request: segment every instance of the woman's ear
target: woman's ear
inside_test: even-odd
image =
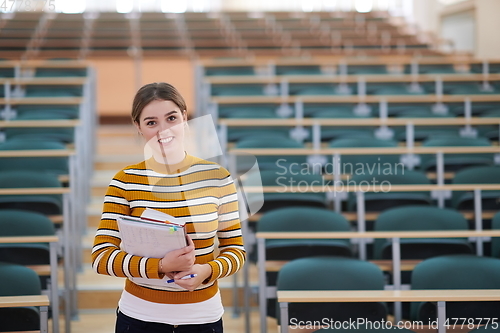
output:
[[[135,121],[133,121],[133,123],[140,135],[142,135],[141,129],[139,123]]]
[[[186,122],[187,122],[187,112],[188,111],[184,110],[182,112],[183,121]]]

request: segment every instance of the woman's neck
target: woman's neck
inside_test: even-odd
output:
[[[181,163],[185,158],[187,154],[184,150],[177,152],[174,154],[171,153],[166,156],[158,154],[153,154],[155,161],[161,164],[170,165],[175,165]]]

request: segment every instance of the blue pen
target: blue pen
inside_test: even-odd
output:
[[[181,278],[179,279],[183,280],[193,278],[197,276],[197,274],[191,274],[184,276]],[[173,279],[169,279],[171,280],[167,280],[166,283],[172,283],[176,281]]]

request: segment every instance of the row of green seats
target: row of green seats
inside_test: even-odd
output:
[[[203,68],[205,76],[246,75],[257,75],[253,66],[211,66]],[[275,65],[275,75],[322,75],[324,73],[319,65]],[[382,74],[389,74],[386,65],[346,65],[345,74],[351,75]],[[418,74],[446,74],[463,73],[455,70],[453,64],[419,64],[418,69]],[[471,64],[470,69],[470,73],[483,73],[483,64]],[[489,73],[500,73],[500,64],[489,64]],[[411,65],[405,65],[403,73],[408,74],[412,73],[412,69]],[[337,71],[339,73],[342,71],[339,67]]]
[[[355,83],[343,84],[342,86],[332,83],[293,83],[289,83],[288,93],[292,96],[323,95],[354,95],[358,94],[358,85]],[[419,84],[419,89],[415,90],[409,83],[377,83],[367,82],[365,92],[366,95],[422,95],[437,94],[434,82],[427,82]],[[211,84],[211,96],[251,96],[278,95],[280,91],[276,88],[270,91],[268,84]],[[447,95],[488,94],[499,94],[500,84],[496,81],[490,81],[488,88],[484,87],[482,82],[457,82],[444,82],[442,93]]]

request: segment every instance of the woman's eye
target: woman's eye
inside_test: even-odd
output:
[[[156,122],[154,121],[149,121],[145,124],[148,126],[152,126],[156,124]]]
[[[178,118],[175,116],[170,116],[166,119],[168,119],[168,121],[174,121]]]

